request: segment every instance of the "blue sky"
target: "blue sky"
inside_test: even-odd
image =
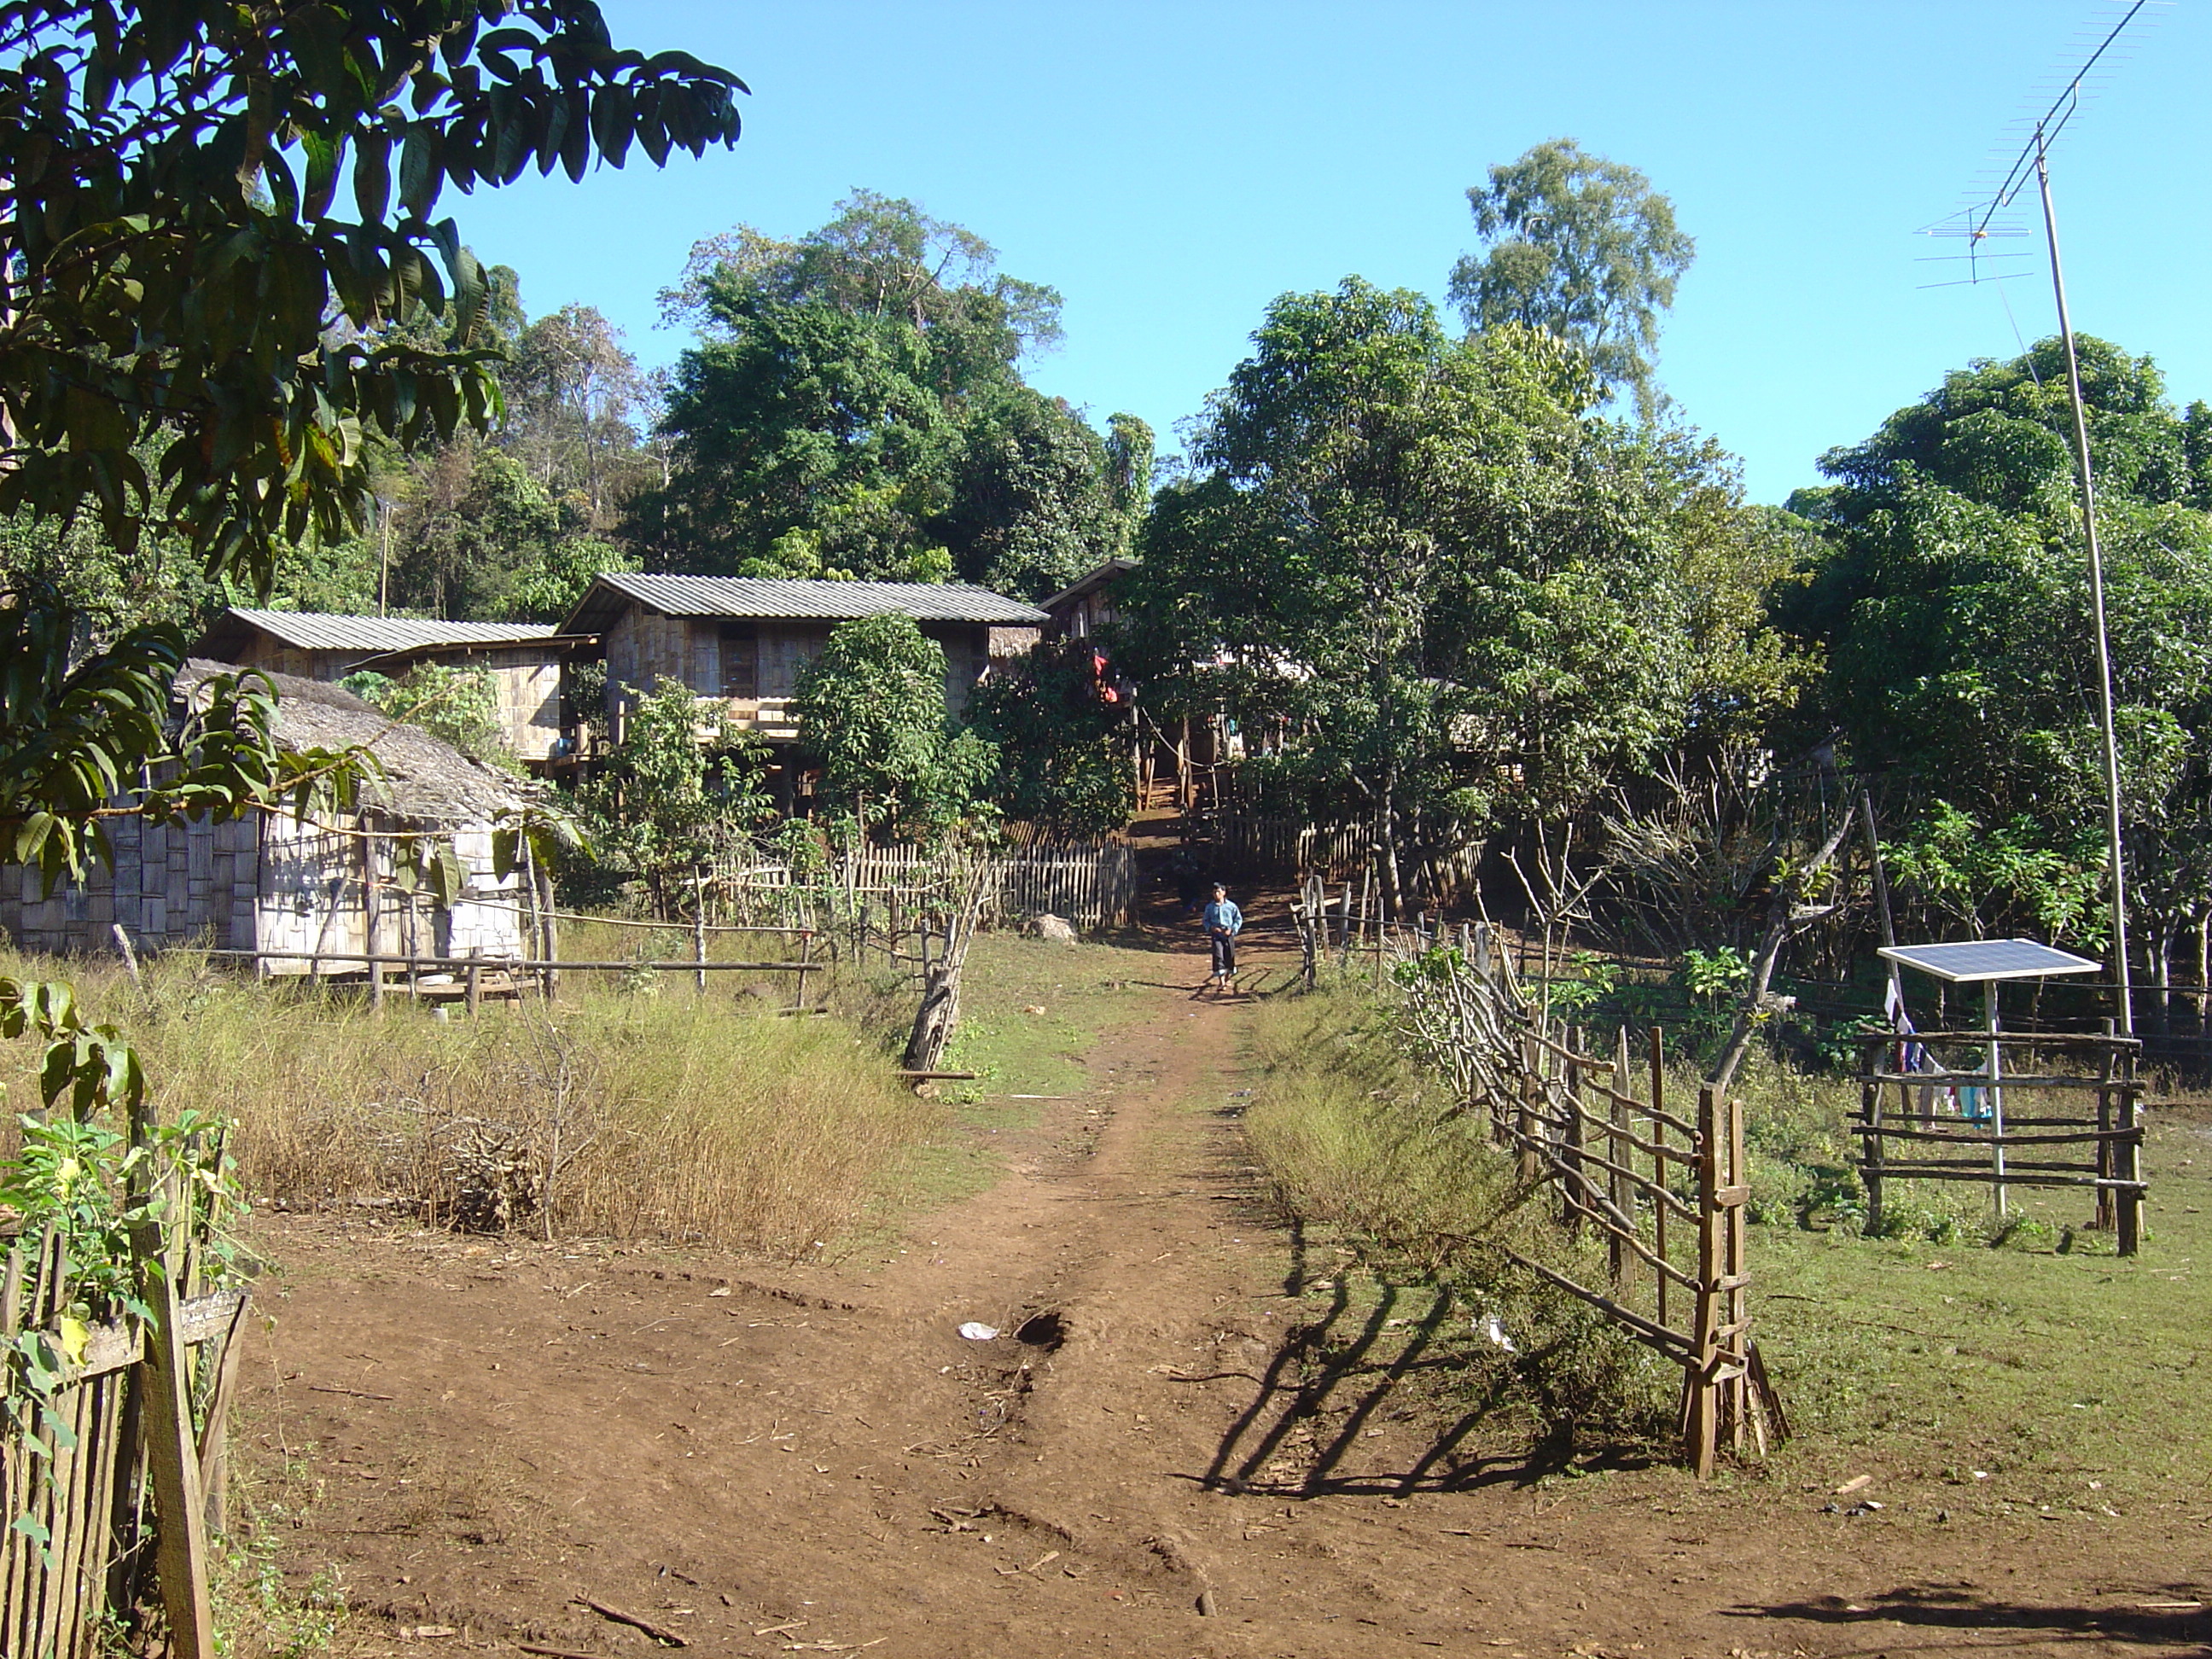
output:
[[[2020,142],[2013,130],[2120,13],[2094,0],[1580,3],[1146,3],[695,0],[602,0],[619,45],[691,50],[746,78],[746,134],[733,152],[518,185],[445,203],[482,257],[516,266],[532,315],[577,301],[605,312],[647,363],[672,362],[685,337],[656,327],[655,292],[675,277],[692,240],[743,222],[787,236],[818,226],[854,185],[903,196],[993,241],[1007,272],[1060,289],[1067,339],[1030,377],[1103,421],[1126,408],[1170,435],[1241,356],[1269,300],[1352,275],[1442,295],[1451,261],[1474,243],[1463,191],[1537,141],[1562,135],[1647,173],[1699,245],[1661,347],[1660,377],[1688,418],[1743,458],[1750,495],[1773,501],[1816,478],[1820,453],[1855,441],[1973,356],[2007,356],[2056,325],[2044,267],[2001,287],[1922,289],[1957,271],[1921,259],[1952,249],[1913,233],[1962,204],[1977,174]],[[2182,0],[2152,20],[2063,140],[2054,169],[2075,325],[2157,358],[2178,400],[2212,397],[2203,275],[2212,258],[2212,124],[2202,118],[2212,52],[2212,0]]]

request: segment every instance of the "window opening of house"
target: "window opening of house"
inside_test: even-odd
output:
[[[720,629],[720,647],[723,697],[733,699],[757,700],[758,696],[758,642],[756,625],[750,623],[725,623]]]

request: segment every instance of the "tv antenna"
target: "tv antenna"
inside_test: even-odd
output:
[[[2070,399],[2079,501],[2087,551],[2093,611],[2106,806],[2109,897],[2115,962],[2118,1024],[2122,1035],[2133,1035],[2132,989],[2127,939],[2127,915],[2121,798],[2112,664],[2102,555],[2097,526],[2094,479],[2080,371],[2063,274],[2049,167],[2050,148],[2081,110],[2084,82],[2152,1],[2135,0],[2087,58],[2062,84],[2051,104],[2033,122],[2031,133],[1992,189],[1969,208],[1926,233],[1964,238],[1968,267],[1966,282],[2001,281],[2021,271],[1981,276],[1981,264],[1996,258],[2028,257],[2025,250],[2009,254],[1982,246],[1992,240],[2027,236],[2027,228],[1998,219],[2033,182],[2039,201]]]

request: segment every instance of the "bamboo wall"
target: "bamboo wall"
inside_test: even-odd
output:
[[[328,826],[257,814],[219,824],[200,818],[166,827],[120,817],[111,824],[112,862],[94,866],[83,884],[63,883],[46,895],[38,870],[18,865],[0,869],[0,931],[21,951],[54,955],[112,952],[117,925],[139,949],[197,945],[239,951],[510,957],[526,955],[517,872],[496,874],[489,826],[447,833],[468,876],[460,899],[447,911],[422,895],[410,896],[395,884],[394,843],[388,835],[364,836],[359,818],[346,814]],[[273,963],[270,973],[305,973],[308,963]]]

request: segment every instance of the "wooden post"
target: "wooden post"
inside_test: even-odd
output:
[[[148,1472],[158,1524],[156,1565],[170,1654],[176,1659],[216,1659],[204,1500],[200,1489],[198,1450],[192,1426],[187,1346],[181,1329],[175,1273],[177,1253],[171,1230],[185,1211],[172,1187],[166,1219],[152,1218],[133,1226],[133,1244],[142,1277],[142,1294],[152,1313],[144,1358],[143,1418]],[[141,1141],[149,1125],[141,1112],[134,1127]]]
[[[2122,1079],[2118,1095],[2117,1128],[2131,1133],[2113,1143],[2115,1178],[2132,1184],[2117,1188],[2117,1252],[2123,1256],[2134,1256],[2139,1249],[2142,1194],[2141,1188],[2141,1148],[2137,1106],[2140,1085],[2136,1077],[2136,1050],[2131,1047],[2122,1053]]]
[[[479,1012],[481,999],[481,963],[472,958],[465,966],[465,1010],[470,1018],[475,1018]]]
[[[1865,1135],[1863,1176],[1867,1192],[1867,1215],[1863,1230],[1868,1237],[1880,1237],[1882,1227],[1884,1142],[1881,1132],[1882,1126],[1882,1088],[1870,1079],[1877,1066],[1880,1051],[1866,1045],[1861,1051],[1869,1079],[1862,1083],[1861,1116],[1870,1133]]]
[[[1694,1329],[1686,1368],[1686,1437],[1689,1457],[1698,1480],[1709,1479],[1716,1469],[1718,1448],[1718,1391],[1715,1377],[1718,1359],[1716,1334],[1720,1322],[1718,1283],[1722,1274],[1721,1216],[1716,1200],[1721,1183],[1718,1125],[1715,1093],[1709,1085],[1700,1089],[1698,1115],[1698,1134],[1697,1149],[1699,1206],[1699,1265]]]
[[[696,963],[703,964],[707,959],[707,935],[705,882],[705,870],[702,865],[695,871],[695,894],[696,909],[694,932],[694,959]],[[707,987],[707,974],[702,965],[695,969],[695,994],[703,999]]]
[[[1716,1194],[1716,1201],[1723,1204],[1723,1243],[1722,1267],[1723,1290],[1720,1315],[1725,1336],[1717,1345],[1717,1358],[1729,1374],[1722,1382],[1723,1413],[1729,1425],[1732,1446],[1741,1453],[1751,1411],[1748,1333],[1747,1312],[1747,1201],[1743,1108],[1740,1098],[1725,1096],[1720,1104],[1724,1117],[1727,1168],[1723,1192]]]
[[[1582,1068],[1575,1060],[1564,1060],[1561,1073],[1565,1099],[1565,1115],[1559,1160],[1563,1173],[1560,1221],[1571,1235],[1579,1233],[1587,1206],[1583,1186],[1584,1174],[1581,1154],[1584,1142],[1584,1114]],[[1577,1051],[1578,1028],[1571,1023],[1565,1028],[1565,1047],[1571,1054]]]
[[[801,933],[800,964],[795,976],[793,1011],[800,1010],[811,1006],[808,998],[810,972],[813,971],[811,965],[814,935],[811,930]]]
[[[558,960],[558,925],[551,873],[537,864],[526,837],[524,842],[526,867],[529,871],[538,915],[535,944],[543,962],[547,965],[541,970],[543,994],[549,1005],[557,1000],[558,970],[550,965]]]
[[[1987,1054],[1989,1120],[1992,1136],[1992,1170],[1996,1178],[1992,1183],[1996,1213],[2001,1220],[2008,1215],[2008,1208],[2005,1182],[2004,1117],[1999,1032],[1999,981],[1993,980],[1984,982],[1984,1017],[1988,1036]]]
[[[375,860],[375,837],[367,830],[368,821],[364,814],[361,840],[363,891],[364,931],[364,952],[367,957],[369,1002],[373,1010],[381,1012],[384,1006],[383,965],[378,945],[378,904]]]
[[[1665,1146],[1668,1130],[1658,1114],[1664,1109],[1664,1051],[1662,1030],[1656,1024],[1650,1031],[1650,1079],[1651,1110],[1649,1125],[1654,1147]],[[1668,1210],[1665,1201],[1654,1198],[1655,1254],[1662,1261],[1672,1261],[1668,1254]],[[1670,1284],[1667,1273],[1656,1274],[1656,1319],[1662,1327],[1668,1324]],[[1652,1154],[1653,1178],[1660,1190],[1669,1190],[1668,1160],[1656,1151]]]
[[[2100,1181],[2111,1179],[2116,1165],[2112,1142],[2108,1137],[2114,1123],[2113,1099],[2114,1051],[2109,1042],[2100,1048],[2097,1097],[2097,1127],[2100,1134],[2096,1147],[2095,1172]],[[2094,1226],[2102,1231],[2114,1229],[2117,1210],[2113,1188],[2101,1185],[2096,1188]],[[2115,1034],[2115,1020],[2108,1016],[2103,1021],[2103,1032],[2109,1041]]]
[[[1540,1176],[1540,1166],[1535,1144],[1539,1124],[1534,1103],[1542,1085],[1540,1073],[1541,1052],[1532,1035],[1522,1039],[1523,1054],[1516,1127],[1518,1133],[1518,1177],[1525,1184],[1532,1184]]]
[[[219,1536],[228,1533],[228,1416],[242,1357],[250,1295],[242,1295],[231,1322],[216,1349],[207,1357],[213,1361],[215,1379],[209,1398],[206,1419],[197,1448],[208,1531]]]
[[[1636,1212],[1635,1194],[1627,1174],[1627,1160],[1632,1149],[1624,1137],[1632,1130],[1626,1097],[1630,1090],[1631,1070],[1628,1039],[1625,1026],[1618,1028],[1608,1118],[1614,1133],[1608,1137],[1605,1157],[1617,1167],[1608,1171],[1608,1196],[1617,1214],[1612,1227],[1618,1229],[1622,1218],[1633,1222]],[[1625,1299],[1632,1286],[1635,1256],[1618,1231],[1608,1229],[1610,1280],[1616,1296]]]

